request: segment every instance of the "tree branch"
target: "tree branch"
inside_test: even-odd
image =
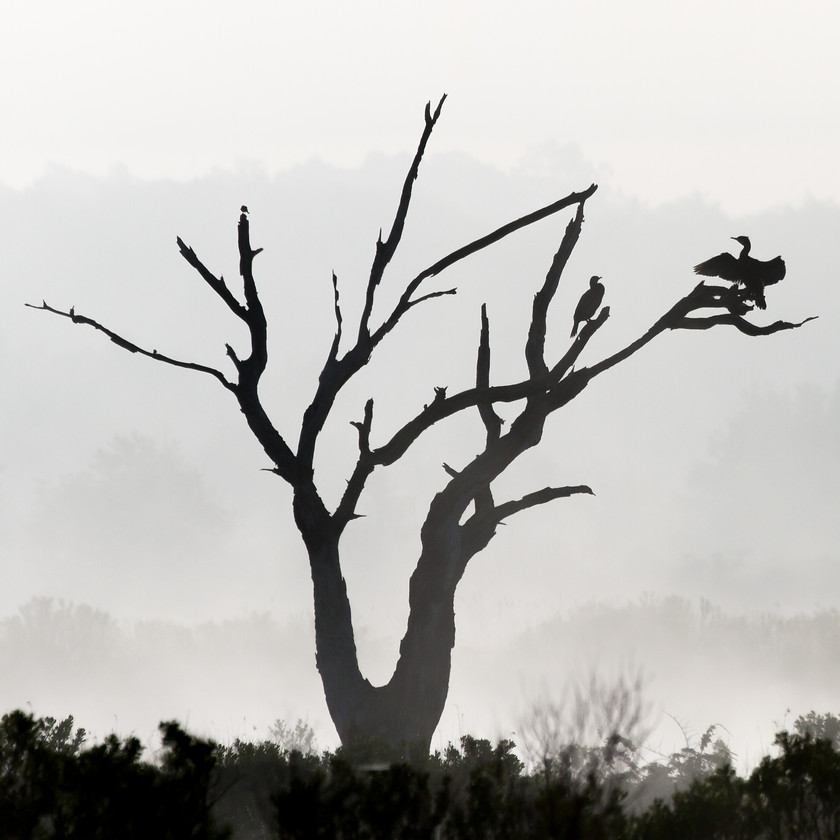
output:
[[[87,325],[104,334],[116,345],[132,353],[136,353],[160,362],[176,367],[193,370],[208,374],[215,378],[227,389],[235,393],[237,387],[232,383],[217,369],[197,363],[181,361],[157,352],[157,350],[147,350],[130,341],[96,321],[85,316],[76,314],[74,308],[65,311],[51,307],[44,300],[41,305],[24,304],[26,307],[48,312],[68,318],[75,324]]]
[[[703,330],[719,325],[731,325],[743,333],[753,337],[769,335],[780,331],[798,328],[809,322],[818,318],[820,316],[810,316],[799,322],[789,322],[780,320],[765,326],[756,325],[737,315],[730,314],[724,315],[711,316],[703,318],[692,318],[684,317],[678,326],[672,329],[688,329]]]
[[[252,249],[250,242],[250,227],[247,212],[243,210],[240,215],[238,226],[238,245],[240,256],[240,273],[243,279],[244,291],[249,316],[252,320],[258,313],[262,316],[262,306],[259,300],[255,281],[253,275],[253,260],[255,256],[262,252],[263,248]]]
[[[578,494],[594,494],[590,487],[583,485],[554,488],[550,487],[527,494],[519,499],[481,509],[476,508],[476,512],[462,525],[463,563],[465,567],[469,559],[485,547],[495,534],[496,528],[506,518],[525,509],[544,504],[560,498],[565,498]]]
[[[493,244],[520,229],[543,219],[569,206],[587,200],[597,189],[597,185],[592,184],[588,189],[580,193],[572,193],[564,198],[513,221],[478,239],[452,252],[418,274],[407,286],[391,314],[372,335],[371,342],[373,347],[395,327],[400,318],[411,306],[412,295],[423,281],[438,274],[455,263]]]
[[[391,230],[385,242],[381,238],[381,232],[376,244],[376,250],[368,282],[364,307],[360,320],[358,341],[362,343],[369,339],[369,322],[373,307],[376,288],[380,283],[386,267],[392,258],[401,239],[411,199],[413,184],[418,177],[419,169],[426,146],[441,112],[446,96],[444,93],[432,115],[430,102],[425,107],[425,126],[415,155],[404,182],[398,207]]]
[[[435,291],[427,293],[409,302],[407,309],[409,309],[425,301],[443,296],[454,295],[458,292],[456,288],[451,288],[451,289]]]
[[[490,364],[489,322],[487,315],[486,304],[482,304],[481,311],[481,328],[476,367],[476,386],[480,389],[489,388]],[[490,402],[478,402],[478,411],[486,431],[485,450],[494,444],[499,438],[501,433],[502,421]],[[493,509],[494,501],[489,481],[477,488],[474,498],[475,512],[481,514]]]
[[[728,324],[748,335],[756,336],[799,327],[813,318],[797,323],[780,321],[766,327],[755,325],[736,315],[730,314],[704,319],[686,318],[689,313],[705,307],[729,308],[731,304],[730,289],[700,284],[668,310],[645,334],[611,356],[590,367],[584,367],[567,374],[591,337],[610,317],[609,307],[604,307],[597,318],[585,325],[563,358],[547,373],[507,385],[468,389],[429,404],[395,433],[388,442],[373,450],[372,455],[377,464],[388,465],[400,458],[422,433],[440,420],[481,403],[514,402],[544,393],[548,395],[550,412],[556,410],[582,391],[590,380],[632,355],[667,329],[707,329],[713,326]]]
[[[337,277],[334,271],[332,273],[332,282],[334,294],[334,312],[336,323],[336,330],[334,338],[328,357],[328,363],[335,360],[337,358],[342,332],[342,315],[339,303],[339,294]]]
[[[361,422],[355,421],[351,423],[358,431],[359,457],[341,500],[333,516],[333,521],[340,534],[351,519],[358,518],[355,508],[363,490],[367,479],[373,471],[375,464],[371,461],[370,438],[374,404],[372,399],[368,399],[365,405],[363,418]]]
[[[567,262],[579,238],[583,221],[584,200],[580,200],[574,219],[569,222],[559,247],[548,271],[543,285],[534,297],[531,323],[525,347],[525,356],[531,377],[549,372],[544,357],[544,347],[546,335],[546,325],[548,308],[557,290],[560,278]]]
[[[733,288],[710,285],[700,282],[690,293],[680,300],[669,310],[643,335],[616,353],[589,368],[583,368],[578,372],[586,375],[590,379],[611,368],[632,355],[664,331],[670,329],[706,329],[719,325],[733,326],[744,334],[752,336],[768,335],[779,331],[798,328],[818,316],[812,316],[798,323],[779,321],[764,327],[751,323],[736,312],[737,297],[733,298]],[[689,318],[689,314],[702,308],[726,308],[730,313],[702,318]]]
[[[192,248],[187,246],[180,237],[176,237],[176,241],[181,254],[188,263],[195,269],[211,288],[226,304],[233,313],[243,320],[247,320],[247,312],[245,308],[235,297],[225,284],[223,276],[218,278],[209,271],[199,259]]]
[[[480,390],[487,390],[489,386],[490,356],[489,331],[489,322],[486,310],[486,303],[481,306],[481,325],[480,340],[477,360],[476,381],[476,388]],[[479,413],[486,430],[486,440],[488,445],[498,439],[501,432],[502,420],[495,411],[491,401],[481,401],[477,403]]]
[[[329,356],[321,372],[315,395],[304,413],[298,445],[297,456],[301,469],[311,471],[317,440],[338,393],[351,378],[368,362],[375,347],[396,325],[402,316],[416,304],[441,295],[454,294],[455,290],[436,291],[413,300],[412,296],[423,280],[434,275],[460,260],[498,241],[508,235],[589,197],[596,191],[598,185],[594,184],[581,193],[573,193],[560,200],[507,224],[487,235],[453,252],[422,272],[410,282],[390,316],[372,335],[368,336],[366,330],[361,332],[354,346],[340,358]]]
[[[565,498],[578,494],[584,494],[595,495],[588,485],[578,485],[554,488],[550,487],[530,493],[517,500],[510,501],[497,505],[493,513],[497,523],[520,511],[561,498]]]

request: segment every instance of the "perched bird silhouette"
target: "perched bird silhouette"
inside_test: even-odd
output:
[[[594,316],[598,310],[604,297],[605,289],[604,285],[599,282],[602,278],[597,276],[592,276],[590,280],[590,287],[583,293],[576,307],[574,314],[574,322],[570,337],[574,337],[577,333],[578,327],[581,322],[590,321]]]
[[[743,285],[747,293],[747,297],[753,300],[759,309],[766,309],[764,290],[766,286],[777,283],[784,278],[786,271],[785,263],[780,255],[769,261],[762,261],[750,256],[751,243],[747,236],[730,237],[740,243],[743,249],[737,258],[727,251],[694,266],[694,272],[701,275],[719,277],[724,280]]]

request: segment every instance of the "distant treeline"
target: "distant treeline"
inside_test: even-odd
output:
[[[60,722],[15,711],[0,720],[0,838],[38,838],[202,840],[277,838],[395,838],[451,840],[562,838],[589,840],[670,840],[674,838],[727,838],[749,840],[837,837],[840,830],[840,719],[832,714],[803,716],[776,737],[777,755],[765,757],[747,779],[732,771],[728,751],[710,727],[697,744],[659,762],[639,764],[637,747],[618,732],[610,733],[597,748],[568,744],[526,770],[508,739],[493,744],[465,735],[458,746],[409,763],[375,743],[318,755],[272,741],[221,746],[189,735],[175,722],[161,724],[162,747],[151,761],[142,760],[139,740],[112,735],[91,748],[71,717]],[[278,730],[283,735],[307,742],[305,726]]]
[[[724,723],[735,733],[749,737],[756,725],[768,726],[759,747],[738,749],[742,761],[764,753],[775,731],[788,723],[770,724],[786,707],[798,715],[815,706],[827,708],[840,693],[840,612],[830,609],[789,617],[769,614],[733,615],[706,603],[677,598],[649,598],[622,605],[585,606],[533,627],[500,647],[480,647],[465,638],[455,647],[450,702],[465,716],[437,748],[464,731],[491,738],[507,733],[495,721],[515,721],[537,694],[560,697],[570,681],[598,667],[609,669],[628,663],[645,676],[644,693],[657,712],[662,709],[700,728],[711,721]],[[167,621],[125,622],[87,606],[38,597],[23,605],[16,614],[0,620],[0,710],[26,707],[40,714],[75,714],[100,736],[114,729],[137,732],[146,743],[163,717],[187,720],[193,730],[229,740],[267,726],[280,715],[288,719],[307,716],[325,744],[333,737],[314,660],[314,641],[311,617],[279,622],[264,613],[190,627]],[[356,642],[374,680],[388,679],[395,659],[399,639],[383,640],[362,627]]]

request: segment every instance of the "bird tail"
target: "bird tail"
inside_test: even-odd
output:
[[[576,336],[578,327],[578,323],[576,320],[573,325],[573,327],[571,331],[570,337],[572,337]]]

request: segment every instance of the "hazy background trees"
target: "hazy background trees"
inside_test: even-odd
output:
[[[68,599],[112,614],[117,622],[165,620],[191,626],[207,621],[244,620],[252,612],[305,617],[311,609],[309,582],[292,523],[277,516],[285,490],[258,469],[267,465],[233,410],[211,386],[174,371],[152,369],[127,354],[106,353],[95,335],[70,334],[22,309],[23,301],[45,298],[83,308],[158,346],[218,362],[229,334],[226,315],[184,271],[172,233],[209,244],[203,257],[233,274],[231,231],[242,202],[261,215],[271,250],[262,253],[266,307],[277,313],[271,352],[310,342],[294,366],[276,372],[274,412],[292,420],[291,401],[304,399],[332,332],[330,271],[334,268],[348,285],[369,265],[371,236],[390,215],[406,160],[377,155],[353,171],[312,163],[271,178],[255,172],[220,173],[188,184],[136,181],[122,174],[99,180],[57,170],[27,191],[0,190],[0,214],[11,245],[1,253],[3,294],[21,304],[3,308],[0,341],[6,385],[2,437],[0,515],[4,560],[14,566],[0,595],[6,617],[36,594]],[[611,330],[599,333],[606,351],[651,321],[674,296],[694,283],[689,267],[739,233],[788,260],[789,276],[771,291],[770,316],[824,316],[805,329],[764,342],[729,336],[664,336],[662,350],[630,363],[607,387],[592,387],[574,411],[550,426],[546,446],[510,484],[511,494],[562,474],[591,484],[597,498],[568,501],[547,526],[537,513],[501,534],[481,559],[481,574],[466,576],[457,603],[458,641],[448,725],[472,730],[469,707],[453,694],[494,665],[470,667],[470,657],[483,646],[516,644],[518,634],[593,600],[621,606],[647,593],[707,599],[734,614],[765,609],[787,616],[835,606],[837,525],[827,501],[837,497],[836,471],[824,468],[836,455],[837,382],[835,336],[830,324],[840,290],[824,272],[825,247],[840,219],[836,207],[814,203],[736,219],[697,199],[651,209],[600,188],[557,309],[570,312],[595,263],[610,285]],[[561,148],[506,174],[458,154],[430,155],[416,196],[414,224],[404,243],[406,272],[430,253],[445,253],[463,235],[477,234],[556,195],[556,183],[588,183],[595,167]],[[439,462],[468,445],[471,429],[455,430],[424,448],[399,475],[371,484],[372,500],[394,527],[388,533],[361,526],[347,577],[357,613],[371,616],[358,645],[373,679],[388,675],[402,626],[404,598],[372,613],[380,590],[401,592],[410,570],[401,563],[423,510],[407,501],[439,486]],[[407,381],[395,383],[377,413],[385,424],[419,389],[470,381],[472,348],[461,372],[452,366],[453,348],[435,341],[436,334],[472,320],[482,299],[500,314],[499,336],[528,314],[527,296],[518,309],[508,290],[521,276],[540,276],[558,233],[549,224],[452,279],[460,294],[435,312],[435,331],[419,318],[393,346]],[[290,680],[231,697],[223,728],[236,732],[242,718],[319,717],[309,709],[285,708],[291,685],[303,687],[313,664],[306,624],[288,660],[302,665]],[[194,717],[207,697],[177,675],[195,673],[182,661],[168,665],[177,693],[153,703],[188,706]],[[765,744],[800,683],[780,670],[771,684]],[[517,659],[526,693],[560,665],[520,649]],[[697,714],[666,699],[675,686],[663,686],[662,706],[704,727],[728,714]],[[106,688],[97,696],[104,730],[125,714]],[[339,464],[355,431],[339,427],[323,461]],[[350,421],[368,396],[365,383],[339,406]],[[312,320],[304,321],[282,306],[290,285]],[[511,726],[495,699],[484,712],[488,725]],[[39,699],[24,682],[7,701],[10,707]],[[143,718],[150,733],[160,718],[180,713],[167,708]],[[676,355],[692,357],[690,376],[679,377]],[[649,404],[634,399],[640,391],[656,394]],[[574,452],[560,447],[564,438],[580,442]],[[814,693],[826,685],[826,673],[814,679]],[[390,375],[373,364],[370,378]],[[668,673],[653,662],[654,679]]]

